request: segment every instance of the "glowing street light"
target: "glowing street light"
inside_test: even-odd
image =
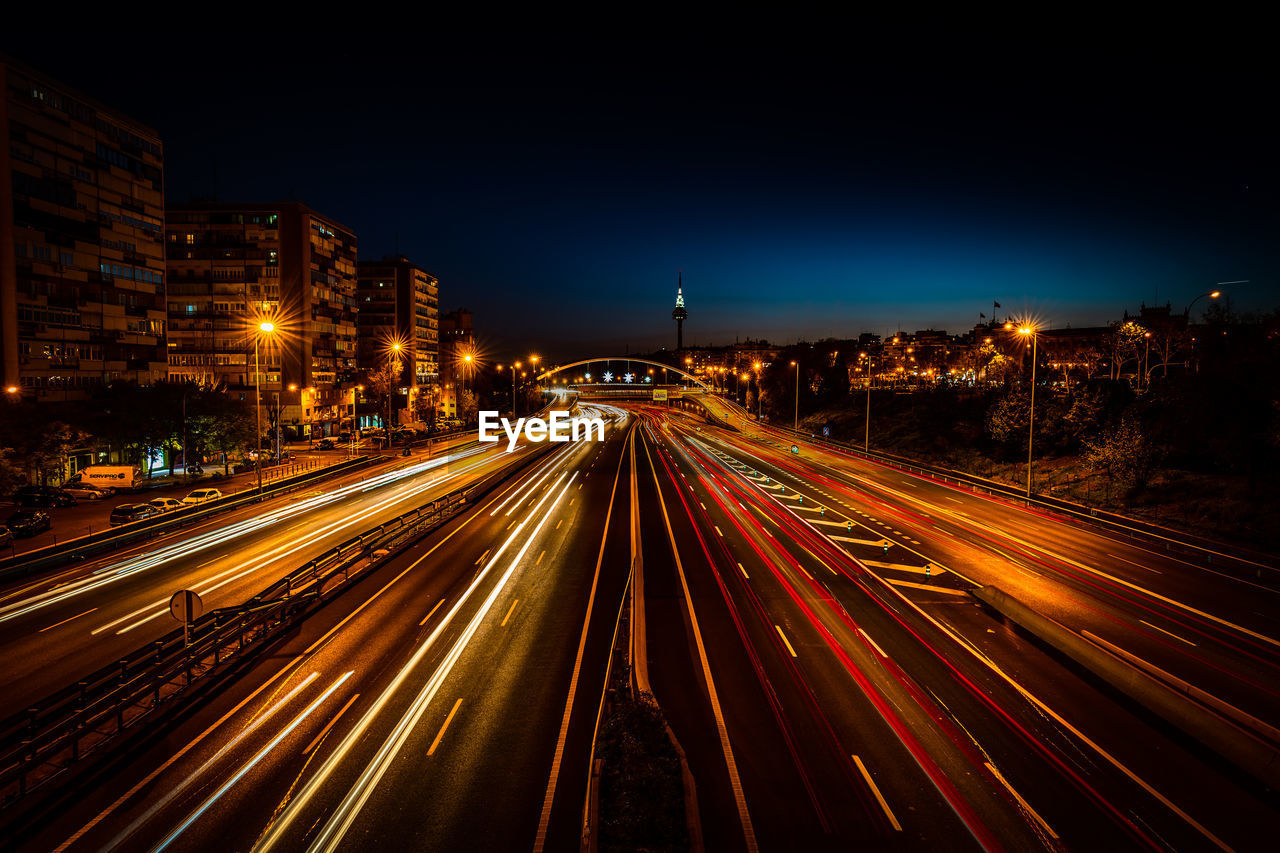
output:
[[[1032,344],[1032,369],[1030,394],[1028,450],[1026,496],[1030,499],[1032,490],[1032,459],[1034,428],[1034,409],[1036,377],[1037,343],[1038,337],[1036,329],[1028,324],[1017,328],[1017,333],[1025,337],[1030,337]],[[1006,328],[1010,328],[1013,324],[1006,324]]]
[[[256,405],[255,464],[257,475],[259,495],[263,490],[263,482],[261,460],[261,400],[259,348],[260,341],[264,335],[272,335],[276,330],[275,324],[269,321],[263,321],[258,324],[258,333],[254,338],[255,393]]]

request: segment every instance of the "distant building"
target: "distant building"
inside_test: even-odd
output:
[[[401,384],[408,394],[404,404],[412,414],[417,394],[434,394],[439,378],[439,337],[438,280],[402,255],[359,262],[357,291],[359,347],[359,368],[367,373],[379,369],[387,358],[395,354],[402,364]]]
[[[211,384],[220,384],[252,401],[254,388],[254,343],[259,340],[260,383],[264,406],[273,406],[279,394],[282,424],[298,437],[334,434],[352,417],[357,369],[356,284],[357,239],[348,229],[298,202],[256,204],[200,203],[169,205],[166,226],[170,376]],[[277,327],[270,335],[258,332],[258,323],[265,318]]]
[[[0,150],[0,363],[4,375],[0,391],[43,401],[81,400],[101,385],[123,378],[147,385],[166,377],[163,146],[155,131],[22,64],[0,55],[0,126],[5,138]]]
[[[475,353],[475,342],[472,323],[472,313],[465,308],[439,315],[439,350],[440,400],[441,412],[444,418],[458,418],[458,393],[464,383],[470,381],[475,371],[465,362],[465,355]]]

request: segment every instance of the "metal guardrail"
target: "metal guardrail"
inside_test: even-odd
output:
[[[908,458],[876,451],[868,451],[853,445],[782,426],[761,424],[784,434],[829,447],[898,469],[939,479],[944,482],[1042,509],[1060,513],[1132,539],[1140,538],[1170,551],[1193,557],[1218,568],[1234,563],[1238,568],[1246,570],[1254,579],[1280,582],[1280,569],[1274,557],[1161,526],[1115,513],[1048,496],[1033,494],[1029,499],[1022,489],[963,472],[924,464]],[[734,411],[745,418],[744,411],[734,405]]]
[[[327,477],[364,467],[388,458],[384,456],[365,456],[317,469],[283,480],[259,494],[255,489],[226,496],[197,506],[110,528],[58,544],[34,550],[0,561],[0,579],[4,580],[55,567],[90,554],[101,552],[185,526],[193,521],[201,521],[214,514],[295,490]]]
[[[396,551],[436,529],[458,511],[541,457],[535,452],[466,488],[457,490],[350,539],[298,567],[241,605],[212,610],[186,628],[179,628],[14,715],[0,722],[0,809],[4,809],[63,774],[85,758],[96,753],[142,722],[155,720],[164,710],[181,708],[183,697],[193,697],[238,663],[268,645]]]

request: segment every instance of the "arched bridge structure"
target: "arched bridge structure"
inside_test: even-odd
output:
[[[678,367],[647,359],[624,356],[620,357],[596,357],[558,366],[539,374],[536,378],[543,392],[573,392],[583,399],[654,399],[654,391],[678,392],[679,397],[688,394],[714,393],[714,389],[694,375]]]

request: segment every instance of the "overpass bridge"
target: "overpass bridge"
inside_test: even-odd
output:
[[[629,401],[646,401],[661,405],[674,406],[697,412],[713,423],[728,426],[717,414],[702,404],[701,398],[718,394],[717,390],[689,372],[674,366],[651,360],[625,356],[621,357],[597,357],[554,367],[535,377],[544,395],[573,395],[580,401],[618,402]]]

